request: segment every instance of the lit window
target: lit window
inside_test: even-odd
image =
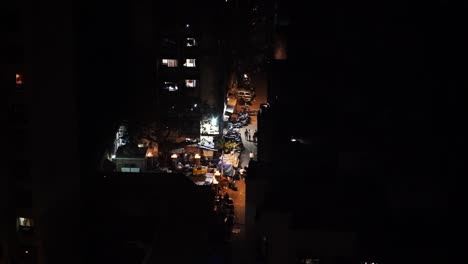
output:
[[[121,172],[125,172],[138,173],[140,172],[140,168],[136,167],[122,167],[121,170]]]
[[[184,64],[185,67],[196,67],[196,59],[186,59],[186,62]]]
[[[162,65],[168,67],[177,67],[178,65],[177,60],[175,59],[162,59]]]
[[[32,231],[33,227],[34,227],[34,223],[32,219],[31,218],[21,217],[17,217],[17,227],[18,231]]]
[[[198,44],[195,38],[187,38],[186,41],[186,46],[189,47],[197,46]]]
[[[23,217],[18,217],[18,225],[21,226],[28,227],[32,227],[33,225],[33,223],[32,219]]]
[[[22,75],[23,74],[16,73],[16,83],[17,85],[21,85],[23,84]]]
[[[197,80],[194,80],[190,79],[185,81],[186,87],[190,87],[192,88],[197,86]]]
[[[177,83],[173,82],[164,82],[163,87],[163,89],[167,90],[171,92],[178,91],[178,87]]]

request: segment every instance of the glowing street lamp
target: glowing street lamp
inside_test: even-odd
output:
[[[194,158],[195,160],[195,164],[197,167],[200,166],[200,160],[201,156],[197,153],[198,154],[195,154]]]
[[[254,157],[254,153],[252,151],[249,153],[249,157],[252,161]]]
[[[217,196],[219,192],[219,183],[217,179],[215,177],[213,180],[213,185],[215,186],[216,194]]]
[[[153,167],[153,156],[152,152],[148,152],[146,155],[146,157],[150,159],[151,161],[151,167]]]

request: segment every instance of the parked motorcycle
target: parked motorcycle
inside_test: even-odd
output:
[[[235,186],[235,182],[234,180],[228,183],[228,188],[229,188],[234,191],[238,191],[238,189],[236,185]]]

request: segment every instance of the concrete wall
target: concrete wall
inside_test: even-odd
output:
[[[356,247],[357,243],[356,238],[357,240],[356,234],[352,232],[343,232],[320,230],[299,229],[295,230],[291,230],[290,236],[291,236],[289,247],[290,246],[292,255],[297,257],[302,257],[319,258],[321,262],[328,259],[327,263],[335,263],[337,258],[342,258],[353,259],[356,255],[357,251]]]
[[[27,74],[30,78],[31,98],[31,141],[30,148],[34,150],[32,161],[33,205],[38,241],[37,251],[40,264],[64,263],[80,263],[80,212],[79,208],[80,188],[80,168],[78,158],[77,112],[76,103],[77,98],[76,93],[77,85],[75,63],[75,42],[73,12],[73,1],[42,1],[41,4],[31,1],[31,24],[28,32],[30,36],[27,52],[28,59]],[[58,153],[58,144],[62,144],[65,153]]]
[[[200,63],[201,67],[200,72],[200,85],[201,92],[200,96],[201,100],[206,102],[211,105],[217,105],[219,102],[218,98],[222,88],[222,77],[219,71],[219,57],[211,55],[202,55],[200,59]]]
[[[115,159],[116,166],[116,169],[119,173],[123,167],[127,168],[129,166],[125,166],[125,164],[133,164],[143,172],[146,171],[146,164],[147,160],[144,158],[126,158],[124,159],[119,158]]]
[[[276,264],[289,263],[293,263],[291,260],[293,256],[291,254],[289,244],[291,240],[291,236],[289,231],[290,217],[289,213],[273,212],[269,212],[267,213],[263,213],[259,221],[258,230],[259,238],[266,237],[267,248],[267,263]]]
[[[263,212],[259,220],[256,230],[257,240],[265,237],[268,245],[268,263],[295,263],[302,257],[317,258],[328,263],[338,263],[337,261],[343,259],[355,259],[357,255],[357,240],[356,233],[324,230],[304,229],[292,229],[290,226],[290,217],[289,213],[284,212]]]
[[[156,67],[155,42],[153,11],[152,1],[144,0],[146,1],[131,1],[131,12],[132,25],[131,29],[132,39],[132,47],[129,60],[131,64],[129,68],[132,78],[130,81],[131,89],[134,93],[133,99],[135,100],[134,106],[136,111],[153,114],[155,110],[154,106],[156,103],[156,74],[155,76]]]

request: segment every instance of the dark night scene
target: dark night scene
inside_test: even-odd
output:
[[[468,5],[447,0],[423,2],[394,0],[373,1],[199,0],[43,0],[18,0],[2,3],[1,14],[4,72],[3,132],[6,145],[0,176],[0,264],[408,264],[468,263],[465,242],[468,219],[463,218],[466,198],[462,185],[466,161],[466,99],[461,88],[467,87],[465,23]]]

